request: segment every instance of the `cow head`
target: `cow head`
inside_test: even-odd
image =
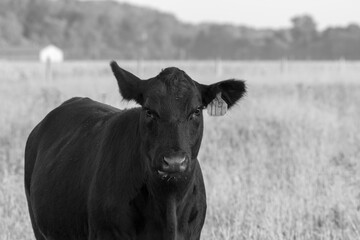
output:
[[[140,150],[147,160],[147,166],[151,177],[167,182],[171,181],[180,182],[189,179],[194,170],[203,134],[203,109],[216,98],[219,92],[230,109],[245,93],[245,85],[243,81],[235,80],[227,80],[209,85],[200,84],[189,77],[185,72],[174,67],[164,69],[156,77],[146,80],[142,80],[130,73],[120,68],[116,62],[111,62],[111,68],[117,80],[121,94],[125,100],[133,100],[142,106],[140,117],[139,129],[142,141]]]

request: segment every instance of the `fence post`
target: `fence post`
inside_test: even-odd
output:
[[[346,66],[347,68],[346,64],[346,60],[344,58],[340,58],[338,61],[338,69],[341,75],[342,74],[346,71]]]
[[[282,58],[280,62],[280,71],[282,74],[286,72],[287,72],[288,66],[288,59],[286,58]]]
[[[143,61],[141,57],[139,57],[136,62],[137,71],[137,75],[140,76],[142,75]]]
[[[215,61],[215,73],[217,77],[219,77],[223,75],[223,71],[222,62],[221,58],[217,58]]]
[[[101,94],[101,101],[102,103],[106,103],[107,94],[104,92],[102,93]]]
[[[45,80],[47,83],[51,83],[53,79],[52,79],[53,77],[52,62],[50,59],[51,58],[47,58],[46,62],[45,63]]]

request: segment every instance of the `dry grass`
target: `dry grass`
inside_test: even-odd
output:
[[[296,240],[339,239],[360,239],[360,161],[360,63],[337,63],[223,62],[221,72],[217,71],[213,62],[190,63],[182,62],[164,63],[154,62],[145,63],[138,69],[135,63],[123,62],[122,66],[140,74],[144,78],[157,74],[162,67],[173,65],[183,68],[194,78],[204,83],[231,77],[248,79],[249,92],[244,100],[224,117],[220,118],[205,117],[206,128],[202,148],[199,157],[206,180],[208,199],[208,212],[202,239]],[[43,83],[43,66],[35,63],[16,63],[0,62],[0,73],[0,239],[33,239],[23,188],[23,150],[27,136],[36,123],[50,110],[71,96],[87,96],[119,107],[132,106],[120,101],[115,82],[106,63],[102,62],[90,62],[68,63],[54,66],[54,79],[52,84]]]

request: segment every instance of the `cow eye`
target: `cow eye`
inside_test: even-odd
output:
[[[151,119],[155,118],[155,116],[154,112],[148,109],[145,109],[145,114],[147,118],[153,118]]]
[[[195,116],[199,116],[201,113],[201,109],[199,108],[195,110],[194,114]]]
[[[201,113],[203,108],[201,107],[197,108],[190,116],[189,119],[191,120],[201,115]]]

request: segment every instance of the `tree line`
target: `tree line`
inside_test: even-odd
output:
[[[114,1],[38,0],[0,0],[0,49],[40,47],[49,44],[54,44],[65,50],[66,58],[79,59],[139,59],[226,59],[243,60],[262,59],[278,59],[321,60],[344,59],[355,60],[360,58],[360,28],[358,24],[351,24],[339,27],[329,27],[323,30],[318,30],[316,22],[310,15],[301,15],[291,18],[291,27],[282,29],[258,29],[246,26],[208,23],[204,24],[190,24],[179,21],[175,16],[152,9],[140,7]]]

